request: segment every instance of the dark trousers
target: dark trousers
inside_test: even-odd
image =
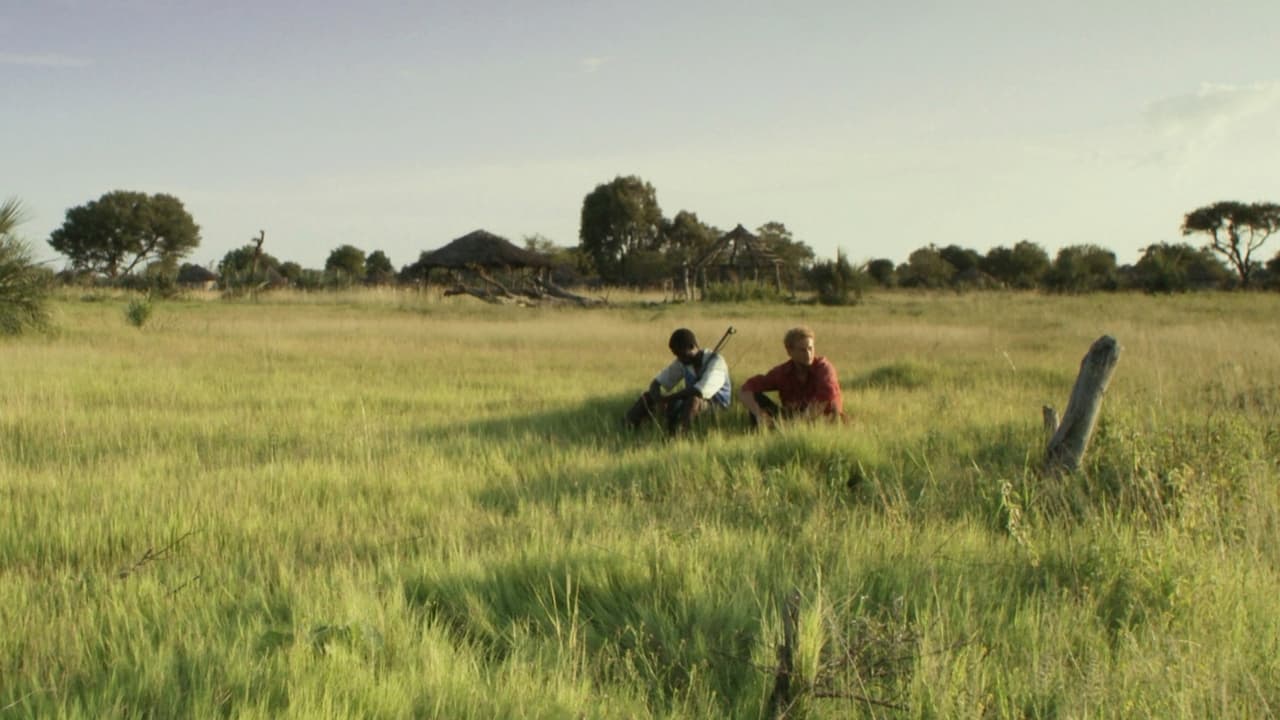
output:
[[[775,419],[780,419],[785,417],[790,413],[787,413],[765,393],[761,392],[755,392],[754,398],[761,409]],[[751,425],[755,429],[758,425],[758,418],[753,414],[749,414]]]
[[[667,432],[673,436],[688,429],[693,419],[709,406],[708,402],[700,397],[687,398],[668,401],[661,398],[652,397],[647,392],[642,394],[624,416],[624,422],[628,427],[637,428],[647,420],[664,422]]]

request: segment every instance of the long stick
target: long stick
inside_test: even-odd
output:
[[[736,329],[731,324],[711,352],[718,354],[731,335],[736,334]]]

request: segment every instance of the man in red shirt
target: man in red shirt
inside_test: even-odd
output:
[[[783,339],[790,360],[769,370],[766,374],[753,376],[744,383],[739,394],[741,401],[751,414],[753,425],[768,428],[779,418],[802,417],[825,417],[837,420],[843,420],[843,401],[836,370],[826,358],[815,355],[813,330],[803,326],[790,329]],[[781,408],[764,393],[775,390],[779,396]]]

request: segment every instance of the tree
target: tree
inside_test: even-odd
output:
[[[537,233],[524,236],[523,241],[525,249],[546,257],[551,263],[552,281],[560,285],[576,284],[581,281],[581,274],[590,272],[591,260],[583,255],[580,246],[568,247],[558,245],[551,239]]]
[[[374,250],[365,260],[365,282],[370,284],[379,285],[390,284],[395,280],[396,272],[388,256],[382,250]]]
[[[227,252],[218,264],[217,269],[222,286],[226,288],[233,288],[245,285],[257,285],[280,277],[280,262],[271,254],[263,252],[255,242]]]
[[[344,244],[333,250],[325,261],[325,271],[333,276],[339,283],[348,284],[365,276],[365,263],[366,259],[364,251],[349,244]]]
[[[176,197],[164,194],[147,195],[139,192],[117,190],[106,193],[99,199],[67,210],[64,224],[50,235],[49,244],[70,260],[73,270],[100,273],[114,279],[121,274],[127,274],[144,261],[157,259],[173,263],[187,255],[200,244],[199,227]]]
[[[277,270],[281,276],[287,280],[292,285],[297,286],[304,275],[304,270],[299,263],[292,261],[286,261],[279,264]]]
[[[933,245],[912,251],[906,264],[898,271],[900,284],[905,287],[938,288],[946,286],[956,271],[954,267],[944,259],[938,249]]]
[[[682,209],[670,220],[663,223],[662,244],[672,267],[676,268],[684,264],[692,265],[713,246],[720,233],[713,227],[701,221],[695,213]]]
[[[1114,253],[1098,246],[1087,244],[1064,247],[1060,250],[1048,272],[1043,276],[1043,282],[1048,289],[1056,292],[1077,293],[1116,289],[1118,282],[1118,272]]]
[[[963,273],[972,269],[979,269],[982,261],[982,256],[974,250],[952,244],[938,251],[940,256],[945,260],[955,269],[956,273]]]
[[[52,273],[35,262],[29,246],[14,234],[14,229],[25,219],[20,202],[14,198],[0,204],[0,332],[12,335],[19,334],[28,329],[40,329],[48,326],[49,318],[47,307],[48,292],[52,283]]]
[[[1248,204],[1230,201],[1222,201],[1195,210],[1185,216],[1182,228],[1183,236],[1202,232],[1210,237],[1209,248],[1225,257],[1239,275],[1241,287],[1248,288],[1256,265],[1252,260],[1252,254],[1274,233],[1280,229],[1280,205],[1273,203],[1256,203]]]
[[[1185,243],[1176,244],[1160,243],[1146,247],[1142,256],[1133,268],[1134,282],[1136,286],[1150,293],[1162,293],[1183,292],[1190,290],[1223,287],[1231,280],[1231,273],[1208,248],[1197,248]]]
[[[1024,289],[1036,288],[1051,264],[1048,254],[1036,243],[1024,239],[1011,248],[1000,246],[991,249],[981,262],[980,269],[1009,287]]]
[[[757,228],[756,233],[764,247],[773,252],[782,262],[782,273],[793,282],[795,278],[801,277],[814,263],[815,254],[812,248],[802,241],[797,241],[783,223],[771,220]]]
[[[855,304],[861,299],[864,289],[868,283],[868,277],[863,270],[853,267],[842,250],[838,250],[835,261],[821,261],[813,264],[807,271],[808,279],[817,293],[817,300],[824,305],[842,305]]]
[[[635,176],[619,176],[609,183],[601,184],[585,197],[582,205],[579,239],[581,248],[594,262],[596,270],[603,279],[616,282],[624,280],[624,260],[631,252],[659,250],[663,219],[653,186]]]
[[[1276,253],[1278,254],[1266,264],[1265,268],[1267,272],[1269,280],[1269,286],[1276,289],[1280,289],[1280,253]]]
[[[897,284],[897,277],[893,261],[889,259],[881,258],[870,261],[867,265],[866,270],[868,275],[878,284],[883,287],[892,287]]]

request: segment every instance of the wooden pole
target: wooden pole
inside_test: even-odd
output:
[[[1094,342],[1081,362],[1080,370],[1061,422],[1056,428],[1046,448],[1044,468],[1048,471],[1073,471],[1079,468],[1097,421],[1103,395],[1118,362],[1120,351],[1119,343],[1112,337],[1104,335]],[[1046,427],[1048,427],[1049,412],[1045,412]]]

